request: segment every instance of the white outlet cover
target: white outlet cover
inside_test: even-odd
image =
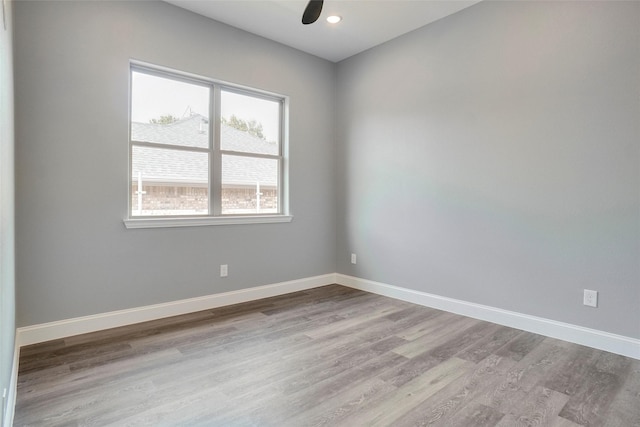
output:
[[[587,306],[593,307],[597,307],[598,299],[598,292],[593,290],[589,290],[585,289],[584,291],[583,304]]]

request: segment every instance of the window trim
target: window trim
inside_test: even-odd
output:
[[[289,190],[288,127],[289,98],[287,96],[213,79],[138,61],[129,60],[128,141],[127,214],[123,221],[126,229],[245,224],[276,223],[292,222],[293,217],[289,211]],[[134,71],[210,88],[209,144],[207,148],[197,147],[183,147],[132,140],[131,135],[132,102],[131,102],[133,78]],[[192,152],[206,152],[209,156],[209,214],[177,215],[133,216],[132,188],[133,146],[146,146],[170,149],[182,149]],[[279,125],[280,129],[278,155],[270,155],[222,150],[220,145],[221,109],[221,91],[228,91],[279,103],[280,115]],[[226,154],[244,156],[254,158],[278,159],[278,213],[222,214],[221,197],[222,186],[221,177],[222,156]]]
[[[236,216],[228,215],[215,217],[211,216],[185,217],[147,217],[131,219],[124,219],[124,224],[127,229],[152,228],[166,228],[181,227],[202,226],[225,225],[257,224],[280,223],[287,223],[293,221],[293,216],[284,214],[266,214],[258,216],[257,215],[249,216],[251,215]]]

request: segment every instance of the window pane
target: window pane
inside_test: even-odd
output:
[[[202,86],[133,71],[132,76],[131,137],[132,141],[138,141],[206,148],[209,146],[209,87]]]
[[[133,146],[132,151],[132,181],[131,202],[132,216],[175,215],[208,215],[208,153],[203,153],[178,150]]]
[[[227,155],[222,155],[222,214],[278,213],[278,181],[279,161],[275,159],[268,159]]]
[[[279,155],[280,127],[280,102],[258,98],[222,90],[221,95],[221,150]]]

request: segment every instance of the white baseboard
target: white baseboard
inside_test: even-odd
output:
[[[200,297],[147,306],[98,314],[18,328],[16,332],[16,339],[18,346],[23,346],[71,336],[86,333],[184,314],[290,293],[335,283],[335,273],[267,285]]]
[[[16,332],[17,348],[27,345],[132,324],[270,297],[336,283],[369,292],[413,303],[495,323],[634,358],[640,360],[640,340],[593,329],[473,303],[363,279],[336,273],[323,275],[195,298],[76,318],[19,328]],[[17,354],[15,370],[17,374]]]
[[[357,289],[425,306],[522,330],[618,354],[640,360],[640,340],[624,336],[524,314],[435,295],[400,287],[358,278],[341,274],[336,274],[336,283]]]

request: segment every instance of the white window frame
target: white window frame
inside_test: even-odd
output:
[[[153,228],[242,224],[276,223],[291,222],[293,218],[289,211],[288,184],[288,110],[289,100],[286,96],[233,84],[136,61],[130,61],[129,77],[128,166],[127,187],[127,215],[124,221],[126,228]],[[169,144],[134,141],[131,137],[132,78],[134,71],[207,87],[210,91],[209,143],[209,148],[188,147],[187,151],[209,153],[209,214],[181,216],[174,215],[160,216],[132,216],[132,178],[132,155],[134,146],[185,150],[184,146],[173,146]],[[222,90],[278,102],[280,106],[280,130],[279,153],[275,155],[230,151],[221,149],[220,133],[221,113],[220,103]],[[223,154],[255,158],[277,159],[279,163],[278,180],[278,213],[260,214],[221,214],[221,193],[222,189],[221,164]]]

